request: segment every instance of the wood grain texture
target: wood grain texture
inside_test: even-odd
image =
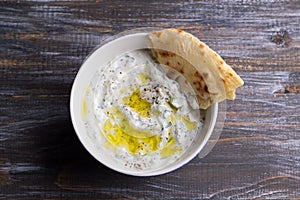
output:
[[[109,1],[103,0],[91,1],[29,0],[27,1],[0,1],[0,8],[0,181],[0,199],[170,199],[281,199],[300,198],[300,39],[300,4],[298,0],[233,1],[229,0],[189,1],[170,0],[156,1]],[[117,173],[105,167],[93,159],[82,146],[76,136],[71,123],[69,113],[69,95],[72,83],[83,60],[103,39],[125,30],[141,27],[176,27],[191,32],[219,53],[244,79],[245,85],[237,91],[237,100],[227,102],[227,117],[221,137],[212,152],[203,159],[196,158],[189,164],[174,172],[162,176],[143,178],[131,177]]]

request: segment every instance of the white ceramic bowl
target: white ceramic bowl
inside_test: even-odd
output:
[[[71,93],[70,102],[70,109],[73,126],[81,142],[91,155],[103,164],[112,169],[125,174],[137,176],[150,176],[159,175],[170,172],[182,166],[192,160],[195,156],[201,152],[212,134],[216,122],[218,111],[218,104],[213,104],[210,108],[206,110],[204,125],[202,129],[202,133],[199,133],[190,147],[179,159],[174,162],[162,167],[163,168],[140,171],[137,171],[133,169],[125,169],[113,162],[111,157],[103,152],[100,152],[96,147],[95,142],[92,138],[88,136],[81,113],[81,108],[84,97],[86,87],[101,65],[105,65],[109,61],[119,55],[132,50],[148,48],[147,43],[147,33],[135,33],[119,37],[101,46],[91,53],[84,62],[79,71],[74,81]]]

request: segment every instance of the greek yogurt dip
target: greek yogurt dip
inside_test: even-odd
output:
[[[105,66],[99,66],[99,70],[94,76],[86,89],[85,98],[82,104],[82,114],[88,134],[95,142],[100,154],[108,154],[115,159],[116,164],[121,164],[124,168],[128,168],[137,170],[156,169],[173,162],[187,151],[197,134],[200,134],[203,123],[199,107],[192,88],[181,74],[170,68],[162,66],[154,61],[149,50],[135,50],[126,53],[115,58]]]

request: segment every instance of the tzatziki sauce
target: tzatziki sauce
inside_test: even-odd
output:
[[[173,162],[185,153],[197,135],[200,134],[203,123],[200,116],[200,112],[197,101],[192,88],[181,74],[168,67],[160,65],[154,61],[149,50],[144,49],[131,51],[116,57],[105,66],[99,66],[99,69],[92,79],[87,87],[84,100],[82,104],[83,116],[86,128],[90,137],[94,140],[99,150],[99,154],[109,154],[116,162],[126,168],[138,170],[152,169],[156,169],[165,165]]]

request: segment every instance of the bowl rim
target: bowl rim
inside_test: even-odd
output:
[[[90,154],[98,161],[107,167],[121,173],[134,176],[153,176],[165,174],[173,171],[183,166],[192,160],[204,148],[213,132],[216,123],[218,112],[218,103],[214,103],[209,109],[211,114],[207,131],[201,143],[196,150],[180,162],[176,162],[172,165],[168,165],[166,168],[162,168],[146,171],[141,170],[141,171],[126,170],[119,168],[115,165],[112,165],[101,157],[98,150],[91,143],[89,138],[86,133],[84,125],[80,111],[82,101],[83,101],[84,92],[93,75],[99,68],[99,64],[96,62],[100,55],[102,63],[106,63],[113,59],[116,56],[126,52],[138,49],[148,48],[147,43],[147,32],[142,32],[140,33],[136,33],[123,35],[102,45],[98,45],[86,58],[79,69],[73,82],[70,97],[70,111],[71,119],[75,132],[81,143]],[[109,53],[113,51],[113,55]],[[81,83],[85,81],[85,85]]]

